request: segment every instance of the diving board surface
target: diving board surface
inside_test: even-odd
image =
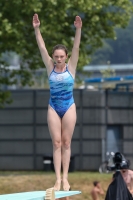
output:
[[[44,200],[45,198],[46,191],[32,191],[30,192],[24,192],[20,193],[6,194],[0,195],[0,200]],[[61,198],[69,196],[76,195],[81,193],[81,191],[55,191],[55,199]]]

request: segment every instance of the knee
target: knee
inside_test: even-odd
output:
[[[61,141],[57,141],[59,140],[53,142],[53,146],[56,150],[57,149],[61,148]]]
[[[66,140],[65,139],[62,143],[62,147],[66,149],[69,149],[71,144],[71,142]]]

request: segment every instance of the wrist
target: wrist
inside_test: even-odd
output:
[[[77,27],[76,30],[81,30],[82,27]]]
[[[76,28],[76,33],[81,34],[81,28]]]
[[[34,28],[34,32],[36,33],[40,32],[40,31],[39,27],[35,27],[37,28]]]
[[[35,32],[36,31],[39,30],[39,25],[38,27],[34,27]]]

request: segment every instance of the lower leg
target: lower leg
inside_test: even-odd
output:
[[[70,145],[71,147],[71,141],[75,125],[76,121],[76,109],[75,104],[72,104],[72,105],[67,111],[63,117],[62,120],[62,158],[63,174],[62,182],[63,184],[63,189],[67,191],[70,189],[70,186],[68,182],[68,173],[70,161],[71,150]]]
[[[54,147],[53,152],[53,156],[54,166],[56,177],[56,181],[54,187],[55,190],[59,191],[61,186],[61,148],[58,148]]]
[[[61,180],[61,120],[60,118],[55,111],[51,106],[48,106],[48,113],[47,118],[48,126],[52,141],[53,145],[53,157],[54,165],[56,176],[56,181],[54,187],[55,190],[60,190]]]
[[[71,155],[70,145],[69,147],[65,148],[67,147],[63,147],[62,150],[62,160],[63,174],[62,178],[63,188],[66,192],[67,191],[70,189],[70,186],[68,182],[68,173],[70,161],[70,153]]]

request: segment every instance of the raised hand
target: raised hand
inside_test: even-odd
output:
[[[82,21],[80,17],[78,16],[76,16],[75,19],[74,24],[76,28],[81,28],[82,26]]]
[[[33,22],[31,23],[33,23],[33,27],[36,28],[38,28],[40,25],[40,21],[38,17],[38,14],[34,14],[33,18]]]

